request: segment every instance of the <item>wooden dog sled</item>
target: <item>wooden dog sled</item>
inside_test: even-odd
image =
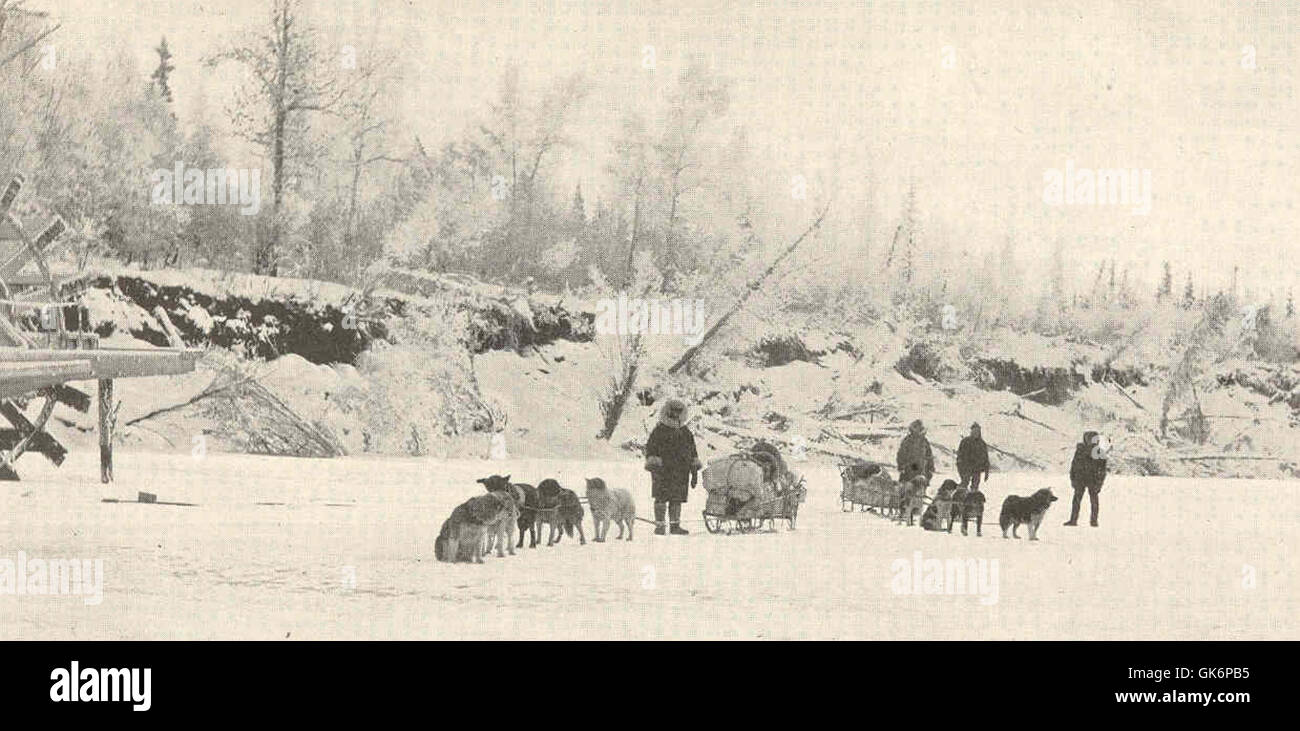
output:
[[[806,489],[803,478],[796,475],[788,469],[776,448],[760,441],[748,450],[713,460],[703,470],[703,482],[708,495],[703,515],[705,526],[710,533],[749,533],[765,529],[775,530],[776,521],[785,521],[791,530],[795,529],[799,504],[806,499]]]
[[[840,473],[842,478],[841,507],[843,512],[866,511],[876,512],[887,517],[892,517],[900,511],[901,485],[890,478],[883,465],[863,460],[841,463]]]

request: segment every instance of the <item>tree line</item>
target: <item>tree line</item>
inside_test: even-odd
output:
[[[159,38],[152,68],[141,69],[124,50],[99,63],[62,59],[50,67],[44,46],[58,36],[59,24],[24,0],[0,0],[0,171],[23,171],[49,208],[69,221],[77,266],[103,257],[139,267],[193,266],[363,284],[376,261],[555,291],[585,288],[711,298],[718,309],[735,300],[786,244],[769,235],[774,214],[743,124],[733,118],[731,83],[703,66],[685,66],[657,98],[640,100],[624,109],[604,142],[588,136],[593,88],[583,73],[561,75],[539,90],[529,90],[516,65],[506,65],[477,116],[429,147],[394,108],[403,88],[403,64],[377,50],[339,49],[329,44],[297,0],[272,0],[263,20],[224,41],[219,51],[193,63],[203,73],[234,81],[233,102],[223,110],[202,109],[183,121],[175,109],[177,59],[190,57]],[[754,312],[835,311],[841,321],[905,318],[979,332],[1007,326],[1049,334],[1091,334],[1101,338],[1140,308],[1197,309],[1218,293],[1194,287],[1190,272],[1177,291],[1169,262],[1155,284],[1141,283],[1113,261],[1101,261],[1089,275],[1078,252],[1059,242],[1050,246],[1045,275],[1023,262],[1022,242],[1009,232],[1002,246],[980,254],[955,236],[925,230],[924,202],[912,188],[898,211],[873,213],[898,221],[884,243],[848,240],[832,221],[820,235],[830,242],[792,256],[746,307]],[[232,206],[156,205],[150,176],[179,162],[192,169],[259,167],[267,188],[256,216]],[[576,159],[596,161],[600,179],[566,183],[561,168]],[[1295,321],[1288,292],[1284,302],[1269,302],[1273,322]],[[1245,302],[1263,297],[1237,292],[1227,293]],[[831,216],[857,213],[841,204]],[[798,231],[807,221],[787,221]]]

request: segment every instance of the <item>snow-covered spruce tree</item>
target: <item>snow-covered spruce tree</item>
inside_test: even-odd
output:
[[[1170,262],[1167,260],[1162,263],[1162,277],[1156,295],[1157,302],[1163,302],[1172,297],[1172,272]]]

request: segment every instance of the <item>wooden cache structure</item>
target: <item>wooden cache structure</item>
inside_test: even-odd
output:
[[[88,312],[77,302],[61,302],[59,288],[47,264],[46,256],[56,250],[67,225],[58,217],[33,239],[10,209],[25,184],[22,175],[16,175],[0,193],[0,416],[11,428],[0,428],[0,479],[17,480],[15,461],[27,451],[42,454],[56,466],[62,463],[68,451],[43,429],[57,404],[61,403],[85,413],[90,407],[90,397],[68,382],[94,380],[98,381],[101,478],[105,483],[112,480],[112,430],[116,412],[112,401],[113,379],[181,374],[193,371],[200,351],[186,349],[178,341],[170,348],[101,348],[98,335],[90,331]],[[28,407],[44,399],[35,420],[28,417]]]

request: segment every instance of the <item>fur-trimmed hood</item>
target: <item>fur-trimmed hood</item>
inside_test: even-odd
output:
[[[689,405],[681,399],[673,398],[666,401],[659,411],[657,422],[677,429],[685,426],[690,417]]]

